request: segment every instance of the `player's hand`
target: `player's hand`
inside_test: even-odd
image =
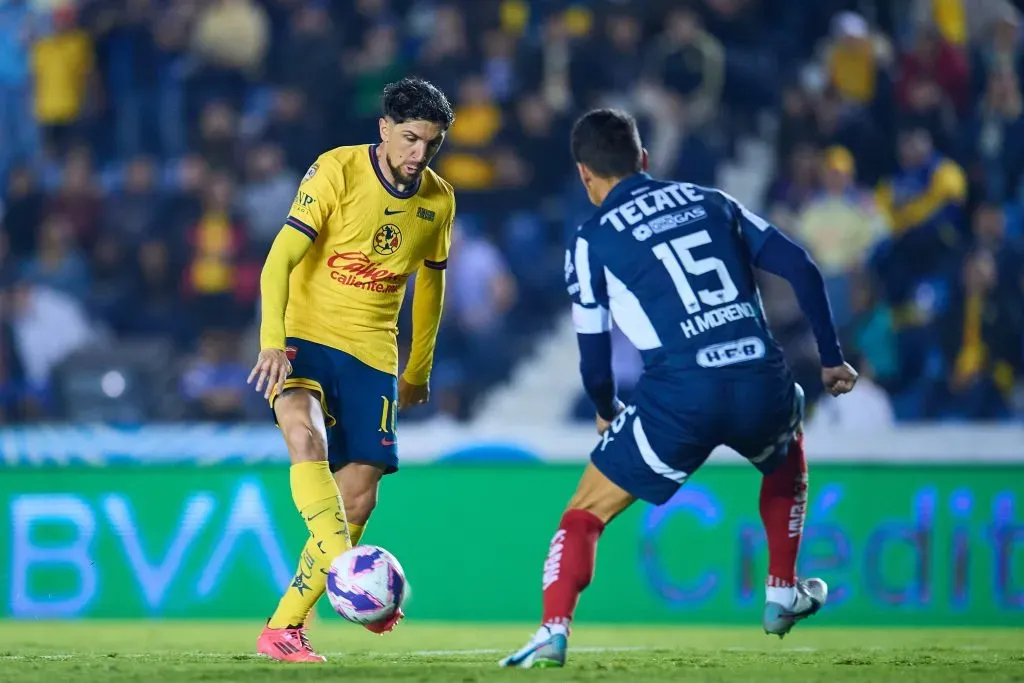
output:
[[[429,400],[429,384],[425,384],[419,385],[410,383],[403,377],[398,380],[398,402],[400,410],[408,407],[427,403]]]
[[[832,396],[837,396],[847,393],[852,390],[856,383],[859,376],[856,370],[849,363],[845,363],[840,366],[822,368],[821,376],[823,384]]]
[[[606,420],[599,415],[595,415],[595,423],[598,435],[603,436],[606,431],[610,428],[612,421]],[[626,408],[625,404],[618,400],[616,400],[615,414],[617,416],[623,412]]]
[[[285,381],[292,371],[292,367],[284,349],[263,349],[259,354],[258,359],[247,380],[247,384],[252,384],[253,380],[258,377],[255,388],[257,392],[263,391],[265,398],[269,400],[272,390],[276,385],[278,393],[283,392]]]

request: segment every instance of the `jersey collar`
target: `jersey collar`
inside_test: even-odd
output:
[[[622,202],[625,195],[644,182],[651,180],[651,176],[645,172],[640,172],[635,174],[628,176],[619,181],[612,189],[601,204],[601,208],[605,208],[609,206],[616,205]]]
[[[408,199],[416,194],[420,186],[422,175],[405,191],[400,191],[386,179],[380,168],[376,152],[378,145],[374,144],[369,147],[369,155],[371,164],[378,180],[383,187],[393,196],[400,199]]]

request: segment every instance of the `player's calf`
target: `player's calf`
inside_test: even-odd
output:
[[[769,558],[769,569],[766,584],[766,601],[784,605],[790,605],[796,598],[796,567],[806,513],[808,486],[807,466],[803,446],[803,435],[799,432],[792,438],[783,461],[762,480],[759,507],[767,538]]]
[[[295,578],[284,594],[269,622],[272,631],[285,631],[303,626],[306,617],[325,589],[327,568],[333,559],[351,547],[345,512],[340,493],[327,461],[326,427],[318,395],[306,389],[291,389],[277,398],[274,405],[277,420],[285,437],[293,463],[289,473],[293,501],[311,535],[301,557]]]
[[[784,459],[774,471],[763,478],[760,497],[760,510],[768,541],[769,559],[769,570],[766,582],[766,598],[762,622],[765,632],[783,637],[799,622],[817,613],[827,601],[828,587],[822,579],[797,580],[796,565],[805,521],[808,493],[808,475],[802,431],[798,430],[789,445]]]
[[[574,612],[581,594],[591,582],[594,572],[597,542],[606,525],[633,502],[635,498],[604,476],[593,464],[589,464],[549,546],[549,552],[543,568],[543,611],[541,627],[525,646],[500,662],[500,666],[527,668],[564,666],[567,652],[567,641]]]

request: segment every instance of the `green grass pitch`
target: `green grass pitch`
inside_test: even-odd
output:
[[[782,681],[786,683],[899,681],[903,683],[936,683],[940,681],[1024,681],[1024,630],[983,630],[838,629],[803,623],[783,641],[763,635],[757,628],[615,627],[580,624],[574,631],[569,664],[565,670],[522,671],[497,669],[495,661],[526,641],[533,629],[528,625],[513,626],[433,624],[407,619],[394,633],[378,637],[354,626],[321,619],[311,631],[312,643],[330,659],[326,665],[283,665],[253,655],[260,624],[231,622],[0,622],[0,680],[4,683],[37,683],[57,681],[156,682],[212,681],[250,683],[388,681],[414,681],[418,683],[470,683],[492,681],[683,681],[687,682]]]

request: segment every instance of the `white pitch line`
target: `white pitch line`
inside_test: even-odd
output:
[[[118,659],[137,660],[164,656],[200,659],[242,659],[263,660],[265,656],[255,653],[233,653],[154,651],[147,653],[67,653],[28,655],[0,655],[0,661],[23,661],[27,660],[64,661],[86,658],[114,660]],[[509,651],[496,648],[476,649],[422,650],[404,652],[400,651],[368,651],[332,652],[322,653],[328,657],[343,658],[349,656],[389,657],[393,658],[410,657],[450,657],[503,654]],[[698,654],[706,652],[706,647],[687,650],[676,650],[669,647],[635,646],[609,646],[605,647],[573,647],[572,652],[593,654],[631,652],[667,652],[673,654]],[[941,649],[964,652],[989,652],[994,650],[989,646],[967,645]],[[735,646],[720,649],[727,652],[771,652],[763,648]],[[810,653],[821,651],[818,647],[790,647],[781,649],[788,652]],[[867,648],[858,648],[850,653],[855,654],[857,650],[866,650],[874,652],[898,651],[902,649],[874,646]]]
[[[149,653],[69,653],[26,655],[0,655],[0,661],[37,660],[46,660],[63,661],[86,657],[93,658],[124,659],[140,659],[164,656],[177,656],[189,658],[204,659],[220,658],[225,659],[263,659],[265,656],[255,653],[222,653],[200,652],[154,651]],[[342,658],[350,655],[381,657],[449,657],[500,654],[509,651],[496,648],[478,649],[423,650],[405,652],[399,651],[370,651],[326,652],[324,656]],[[573,648],[573,652],[588,653],[641,652],[649,652],[668,649],[638,646],[611,646],[609,647],[583,647]]]

